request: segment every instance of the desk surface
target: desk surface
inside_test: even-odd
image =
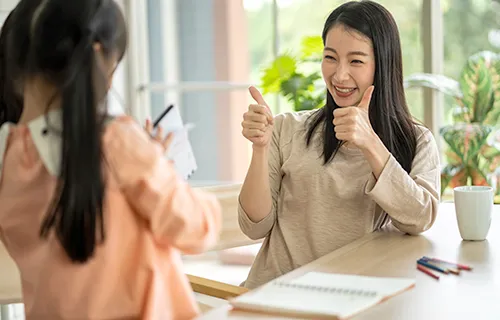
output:
[[[282,277],[282,279],[294,278],[311,271],[379,276],[411,277],[417,279],[415,288],[394,297],[355,316],[352,320],[367,319],[472,319],[500,319],[500,206],[495,206],[491,227],[487,240],[479,242],[462,241],[459,234],[455,216],[453,203],[442,203],[436,222],[431,229],[419,236],[404,235],[393,230],[386,230],[370,234]],[[416,270],[416,260],[425,255],[458,262],[474,267],[471,272],[463,271],[460,276],[450,275],[442,275],[438,281]],[[240,311],[231,311],[229,305],[205,313],[200,319],[284,319],[274,316],[259,315]]]

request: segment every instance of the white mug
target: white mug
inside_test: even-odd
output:
[[[494,192],[492,187],[486,186],[463,186],[454,188],[454,199],[456,215],[458,225],[460,234],[463,240],[473,240],[480,241],[485,240],[490,229],[494,200]]]

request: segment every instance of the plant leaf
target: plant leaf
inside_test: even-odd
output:
[[[454,105],[450,111],[454,123],[465,122],[471,122],[471,117],[467,108],[461,105]]]
[[[479,168],[471,166],[468,169],[469,174],[471,179],[471,184],[477,186],[489,186],[490,182],[488,178],[486,173],[479,169]]]
[[[500,156],[500,150],[492,146],[486,145],[484,145],[480,152],[481,156],[488,160],[491,160],[495,158],[496,157]]]
[[[301,44],[301,59],[308,60],[316,60],[321,59],[324,46],[321,36],[307,36],[302,39]]]
[[[494,74],[494,70],[493,65],[496,60],[496,54],[489,51],[481,51],[469,57],[461,73],[459,80],[460,85],[463,96],[464,105],[472,116],[472,122],[483,122],[492,108],[493,96],[493,92],[494,88],[492,75]]]
[[[447,187],[453,188],[459,186],[466,185],[468,178],[467,171],[463,165],[453,165],[449,164],[441,171],[441,194],[443,194]]]
[[[493,149],[486,149],[489,150],[500,150],[500,130],[495,130],[489,137],[487,142],[487,146],[484,147],[490,147]],[[486,151],[485,154],[486,156],[490,154],[490,152]]]
[[[493,98],[492,106],[490,111],[487,115],[484,121],[485,124],[498,125],[500,118],[500,54],[497,54],[497,58],[492,65],[491,69],[492,75],[493,91],[493,95],[492,100]]]
[[[500,166],[500,155],[498,155],[487,159],[488,168],[487,166],[487,168],[491,173],[495,173],[495,171],[497,171]]]
[[[318,106],[319,105],[315,104],[315,101],[310,99],[302,99],[295,107],[295,111],[312,110],[318,108]]]
[[[467,165],[474,159],[480,151],[482,147],[486,144],[488,137],[493,130],[493,127],[476,123],[468,124],[470,123],[458,123],[443,127],[440,131],[441,135],[448,145],[451,150],[462,160],[462,164]]]
[[[448,164],[456,165],[460,165],[462,162],[462,161],[461,157],[451,150],[451,148],[446,148],[445,152],[445,156]]]
[[[280,88],[284,96],[288,98],[293,97],[301,93],[310,92],[314,90],[314,84],[315,78],[313,75],[307,76],[299,73],[295,73],[288,78],[282,81]]]
[[[495,86],[495,91],[494,89],[492,100],[493,100],[491,109],[490,110],[486,116],[483,122],[483,123],[492,125],[496,125],[499,123],[500,119],[500,79],[499,80],[495,80],[493,81],[497,83],[493,86]],[[500,73],[497,77],[500,78]]]
[[[261,77],[261,86],[263,89],[263,94],[270,93],[275,93],[279,92],[281,85],[281,80],[289,77],[296,72],[297,66],[297,61],[292,55],[288,54],[284,54],[276,58],[269,67],[265,68]]]
[[[296,111],[314,109],[318,107],[318,102],[317,104],[319,93],[315,92],[314,82],[322,77],[318,73],[313,73],[307,76],[300,73],[294,73],[293,75],[281,82],[280,91],[283,96],[293,104]]]
[[[443,93],[451,96],[457,99],[457,100],[461,100],[464,94],[461,92],[459,83],[455,80],[450,78],[443,75],[424,73],[416,73],[409,76],[405,79],[404,84],[406,88],[414,88],[425,87],[437,90]]]

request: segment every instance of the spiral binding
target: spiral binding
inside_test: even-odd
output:
[[[290,288],[308,290],[328,293],[344,295],[351,295],[358,296],[373,297],[377,295],[377,292],[373,291],[369,291],[358,289],[359,290],[354,289],[342,288],[331,288],[322,286],[318,286],[301,284],[287,282],[281,281],[276,281],[272,284],[281,288]]]

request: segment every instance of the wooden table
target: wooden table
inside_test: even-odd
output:
[[[442,203],[438,217],[432,229],[418,236],[404,235],[392,229],[383,230],[366,236],[288,274],[284,275],[281,279],[291,279],[312,271],[378,276],[412,277],[416,279],[416,287],[367,310],[352,318],[377,320],[402,319],[406,320],[415,319],[500,319],[500,206],[495,206],[491,227],[487,240],[479,242],[462,241],[458,231],[453,203]],[[468,264],[474,268],[471,272],[462,272],[460,276],[450,275],[442,275],[438,281],[421,272],[416,270],[416,260],[425,255]],[[270,316],[232,310],[228,305],[203,314],[199,319],[240,319],[284,319]]]

